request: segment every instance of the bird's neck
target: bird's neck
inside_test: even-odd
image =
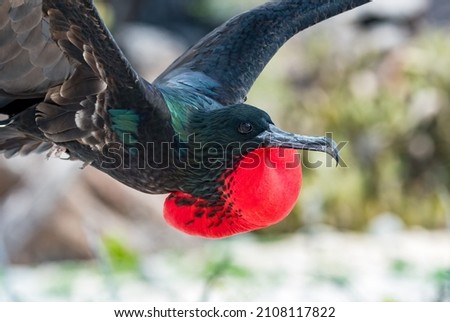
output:
[[[172,125],[176,133],[185,140],[191,134],[188,121],[195,115],[219,107],[215,101],[205,96],[189,90],[191,88],[175,87],[169,87],[160,87],[159,89],[170,112]]]
[[[200,197],[186,192],[175,192],[170,194],[166,200],[164,208],[164,215],[167,222],[173,226],[189,234],[211,238],[220,238],[269,226],[280,221],[287,216],[294,206],[300,190],[302,176],[301,167],[297,151],[291,149],[269,148],[259,148],[243,157],[234,169],[227,172],[215,182],[216,191],[210,191],[208,196]],[[208,183],[204,182],[204,189],[208,188]]]

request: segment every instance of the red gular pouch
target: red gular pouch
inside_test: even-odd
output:
[[[249,153],[241,159],[235,168],[227,173],[223,184],[211,199],[198,198],[183,192],[173,192],[166,198],[164,206],[164,218],[172,226],[188,234],[209,238],[222,238],[245,232],[261,229],[277,223],[286,217],[294,207],[299,195],[302,181],[302,172],[300,158],[297,150],[284,148],[259,148]]]

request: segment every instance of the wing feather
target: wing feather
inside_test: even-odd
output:
[[[285,42],[300,31],[338,14],[369,2],[371,0],[279,0],[264,4],[256,8],[231,19],[213,31],[188,50],[154,81],[160,86],[186,86],[225,105],[231,105],[243,102],[247,94],[254,82],[271,58]]]
[[[92,2],[88,0],[0,0],[0,114],[6,114],[15,119],[13,123],[5,122],[0,124],[0,149],[11,155],[30,151],[34,148],[48,147],[52,144],[40,145],[39,141],[55,142],[61,145],[67,143],[74,147],[73,142],[89,146],[87,150],[99,150],[105,143],[114,141],[115,134],[109,116],[108,110],[117,108],[123,111],[135,109],[152,116],[146,118],[148,128],[159,128],[170,119],[170,115],[161,101],[158,91],[148,83],[141,79],[128,62],[99,16]],[[12,133],[17,134],[17,142],[13,143]],[[16,132],[8,128],[15,127]]]

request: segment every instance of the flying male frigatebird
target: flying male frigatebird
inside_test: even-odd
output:
[[[189,49],[171,65],[152,83],[147,82],[131,67],[99,16],[91,0],[0,0],[0,113],[5,116],[0,121],[0,151],[7,157],[49,150],[83,162],[104,172],[121,182],[142,192],[155,194],[170,193],[165,202],[163,215],[169,224],[189,234],[217,238],[266,227],[280,221],[292,210],[299,194],[302,176],[296,149],[322,151],[338,159],[338,152],[333,141],[323,137],[310,137],[285,132],[276,127],[267,113],[244,103],[247,92],[270,59],[286,41],[300,31],[323,20],[366,3],[371,0],[285,0],[269,2],[233,18],[214,30]]]

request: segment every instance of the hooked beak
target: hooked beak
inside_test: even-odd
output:
[[[337,148],[337,145],[334,140],[326,137],[321,137],[305,136],[283,131],[270,123],[269,128],[258,136],[266,147],[276,147],[289,148],[303,150],[318,151],[327,153],[336,160],[337,166],[339,163],[339,152]]]

